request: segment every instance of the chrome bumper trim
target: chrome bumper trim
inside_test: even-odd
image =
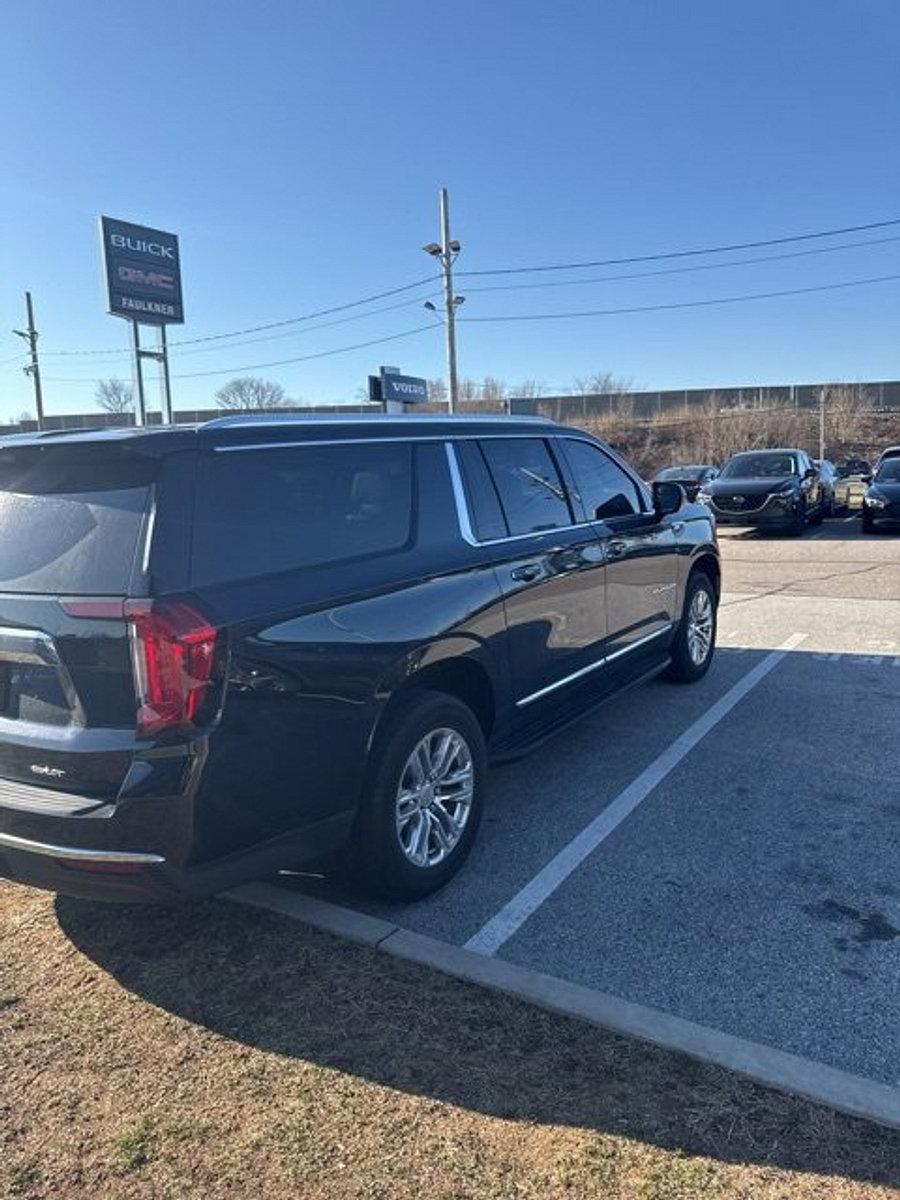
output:
[[[67,860],[106,863],[129,863],[151,865],[164,864],[165,858],[159,855],[145,852],[90,849],[60,846],[31,840],[0,832],[0,848],[2,848]]]

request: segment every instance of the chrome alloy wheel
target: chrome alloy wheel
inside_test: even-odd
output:
[[[396,829],[402,851],[409,861],[419,868],[432,867],[443,861],[459,843],[470,814],[474,790],[474,770],[471,752],[464,738],[454,729],[438,728],[423,737],[410,755],[402,772],[396,798]]]
[[[714,619],[712,600],[708,591],[701,587],[693,595],[688,613],[687,632],[687,646],[690,657],[694,665],[698,667],[703,665],[711,650]]]

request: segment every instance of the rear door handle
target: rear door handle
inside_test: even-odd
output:
[[[683,533],[685,527],[684,522],[679,521],[674,523],[671,527],[673,534],[677,536]]]
[[[607,553],[610,558],[618,558],[622,557],[627,553],[628,547],[628,543],[622,540],[614,539],[606,543],[606,547]]]
[[[543,572],[542,564],[538,562],[531,562],[515,568],[511,572],[511,576],[514,580],[524,582],[530,582],[535,580],[541,576]]]

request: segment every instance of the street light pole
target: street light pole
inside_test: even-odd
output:
[[[449,205],[448,189],[442,186],[440,194],[442,249],[441,259],[443,267],[447,365],[448,369],[449,403],[449,412],[455,412],[458,404],[458,390],[455,323],[455,310],[456,306],[453,291],[452,268],[454,253],[451,248]]]
[[[443,279],[443,312],[442,317],[445,327],[448,380],[448,393],[449,411],[455,412],[458,404],[458,384],[455,329],[455,311],[464,301],[464,297],[454,294],[452,272],[453,263],[460,250],[460,243],[450,237],[449,199],[447,187],[441,187],[440,194],[441,243],[430,243],[423,249],[433,257],[440,259]],[[427,310],[436,313],[438,308],[429,299],[424,305]]]
[[[18,330],[12,331],[29,343],[30,363],[24,368],[24,372],[32,377],[34,386],[36,415],[38,429],[43,431],[44,425],[43,398],[37,347],[38,333],[35,327],[33,308],[31,293],[26,290],[25,295],[27,322],[26,331]]]

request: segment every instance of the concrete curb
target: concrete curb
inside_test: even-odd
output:
[[[228,892],[224,898],[277,913],[320,929],[466,981],[515,997],[551,1011],[585,1020],[608,1030],[679,1052],[705,1063],[720,1066],[766,1086],[803,1097],[845,1113],[893,1128],[900,1128],[900,1089],[780,1050],[733,1036],[650,1008],[403,929],[395,924],[282,888],[260,882]]]

